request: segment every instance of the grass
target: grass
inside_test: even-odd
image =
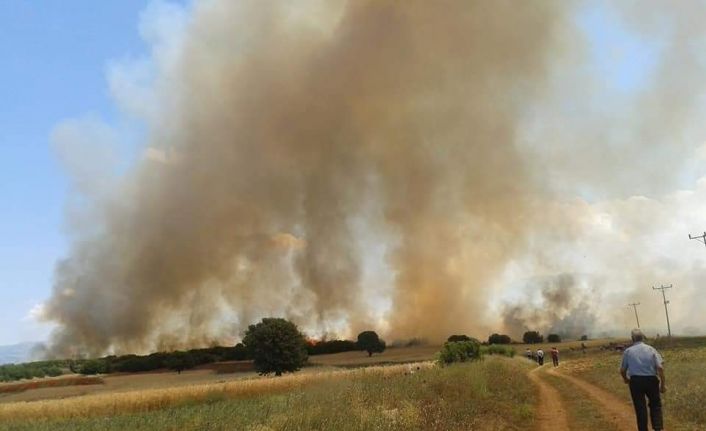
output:
[[[665,360],[665,368],[667,388],[667,392],[663,397],[663,402],[665,414],[665,425],[674,430],[703,430],[706,423],[706,374],[703,367],[706,362],[706,339],[676,339],[660,350]],[[607,352],[580,359],[567,364],[566,371],[597,385],[617,395],[626,400],[630,399],[628,389],[618,374],[621,357],[619,353]]]
[[[44,404],[40,402],[0,406],[1,429],[6,430],[171,430],[330,430],[436,430],[459,429],[496,430],[525,429],[533,420],[533,388],[525,373],[528,366],[524,361],[499,358],[490,358],[484,361],[441,368],[425,363],[420,371],[410,375],[407,366],[390,366],[242,381],[229,384],[162,390],[152,394],[144,392],[81,397]]]
[[[589,397],[566,380],[560,377],[544,372],[543,376],[559,393],[564,407],[568,414],[567,417],[570,429],[574,431],[584,431],[601,430],[608,431],[616,429],[613,424],[606,420],[601,410],[601,407],[595,404]]]

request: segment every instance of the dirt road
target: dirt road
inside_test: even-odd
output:
[[[636,427],[635,417],[632,405],[610,393],[598,387],[583,380],[558,371],[552,368],[549,372],[568,381],[586,394],[601,407],[601,411],[606,419],[614,425],[619,431],[634,431]]]
[[[529,378],[534,382],[538,389],[539,401],[537,419],[537,430],[542,431],[569,430],[566,410],[562,404],[559,394],[553,387],[541,378],[540,373],[541,368],[536,368],[529,372]]]

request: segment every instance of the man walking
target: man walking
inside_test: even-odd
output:
[[[649,410],[652,427],[655,431],[663,430],[662,410],[660,393],[664,393],[666,389],[662,357],[654,348],[644,343],[644,335],[640,329],[634,329],[631,333],[633,345],[624,351],[620,371],[624,381],[629,387],[635,410],[639,431],[648,431],[647,407],[645,397],[649,402]]]
[[[559,352],[557,348],[556,347],[552,347],[551,351],[550,351],[554,367],[558,367],[559,363]]]
[[[544,351],[540,348],[536,351],[538,365],[543,366],[544,362]]]

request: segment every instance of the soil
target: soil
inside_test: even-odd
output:
[[[549,384],[541,378],[540,374],[541,366],[529,372],[529,378],[534,382],[538,389],[539,403],[537,409],[537,430],[542,431],[569,430],[568,426],[567,413],[562,403],[559,393]]]
[[[610,393],[584,380],[559,372],[555,369],[548,371],[555,375],[567,380],[580,389],[601,407],[604,417],[622,431],[633,431],[636,427],[636,421],[634,411],[632,405]]]

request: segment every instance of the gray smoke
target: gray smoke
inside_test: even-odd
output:
[[[505,330],[516,339],[520,340],[524,331],[538,331],[546,335],[551,333],[560,335],[564,337],[576,339],[593,329],[596,318],[589,306],[589,299],[577,285],[577,279],[575,275],[565,273],[531,280],[524,290],[528,295],[517,303],[504,305],[503,320]]]
[[[680,179],[676,175],[644,176],[662,160],[674,166],[687,150],[683,144],[672,154],[670,138],[683,129],[699,106],[692,92],[701,88],[702,64],[689,57],[693,51],[679,43],[686,34],[702,34],[693,21],[664,36],[669,53],[645,92],[615,103],[587,94],[601,78],[582,69],[590,50],[571,19],[585,5],[566,2],[461,1],[429,2],[310,1],[297,3],[214,0],[195,2],[176,44],[155,37],[153,59],[158,64],[149,95],[129,105],[148,125],[145,157],[110,185],[81,182],[102,189],[82,194],[80,217],[72,210],[73,240],[69,256],[58,264],[53,294],[45,308],[45,317],[59,325],[49,348],[54,355],[132,351],[202,345],[239,336],[244,326],[266,315],[288,316],[312,333],[382,328],[388,337],[441,339],[458,332],[481,334],[504,324],[514,332],[537,320],[550,330],[581,333],[596,310],[592,299],[581,294],[572,275],[536,279],[538,274],[596,274],[603,270],[600,261],[570,260],[566,251],[595,227],[601,208],[576,199],[575,195],[624,199],[626,190],[655,191]],[[501,316],[486,312],[513,266],[540,289],[547,311],[519,302]],[[694,10],[670,6],[664,19],[676,23]],[[370,268],[389,275],[390,287],[371,283]],[[656,33],[654,19],[631,30],[643,34]],[[615,12],[631,26],[635,8]],[[386,299],[390,305],[382,318],[373,305]],[[605,235],[632,235],[619,226]],[[122,97],[135,88],[115,84]],[[621,202],[606,203],[619,215]],[[680,82],[684,66],[690,78]]]

